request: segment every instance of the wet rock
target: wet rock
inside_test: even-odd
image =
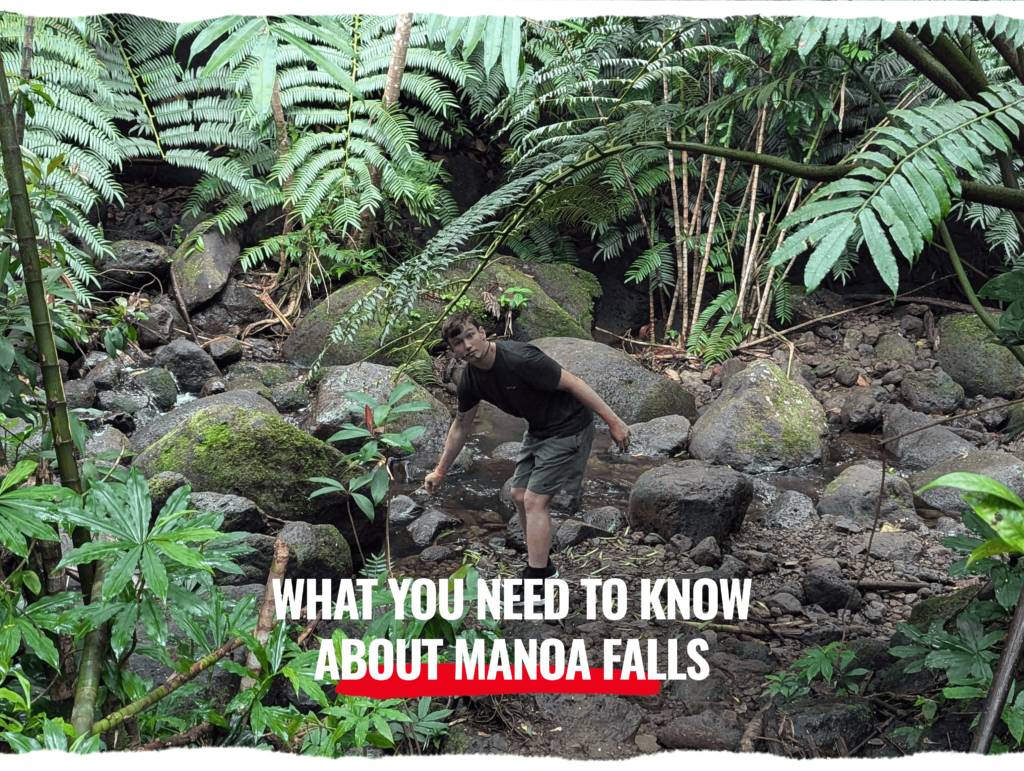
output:
[[[964,453],[972,452],[976,447],[942,426],[934,426],[917,432],[896,441],[891,442],[886,446],[896,457],[900,466],[909,470],[923,470]],[[889,406],[887,418],[883,422],[883,434],[886,439],[897,436],[931,422],[927,416],[909,410],[897,403]]]
[[[882,406],[877,400],[871,390],[866,388],[859,388],[850,393],[845,400],[841,409],[841,421],[844,427],[852,431],[861,431],[874,429],[882,420]]]
[[[843,351],[847,352],[851,350],[856,350],[863,342],[863,332],[857,327],[846,330],[843,341]]]
[[[352,577],[353,565],[349,546],[336,527],[328,524],[313,525],[300,521],[293,521],[284,526],[276,537],[252,533],[243,543],[255,550],[237,559],[244,575],[218,575],[218,583],[236,586],[255,582],[259,576],[265,581],[273,558],[274,543],[278,539],[285,541],[289,548],[289,574],[309,579],[326,579],[337,580]]]
[[[222,368],[238,361],[242,358],[243,350],[240,342],[236,339],[232,337],[222,337],[211,342],[209,346],[209,353],[217,365]]]
[[[223,290],[217,294],[207,306],[192,315],[192,320],[195,327],[205,335],[214,336],[237,333],[249,325],[270,317],[270,311],[253,293],[251,289],[243,286],[232,277],[227,283]]]
[[[706,465],[698,461],[684,461],[677,464],[667,464],[644,473],[635,483],[629,498],[629,520],[641,531],[656,532],[667,540],[679,532],[697,542],[712,535],[719,540],[740,527],[753,495],[753,486],[748,476],[729,469]]]
[[[213,376],[204,383],[202,388],[199,393],[199,397],[202,398],[213,395],[224,393],[230,390],[228,382],[222,376]],[[260,393],[261,396],[269,396],[269,393],[265,394]]]
[[[107,426],[101,432],[94,434],[87,440],[85,457],[94,461],[98,467],[109,468],[120,458],[120,465],[128,465],[128,460],[124,456],[129,450],[129,440],[122,432],[111,426]],[[99,460],[102,456],[103,460]]]
[[[714,566],[718,564],[722,557],[721,551],[715,538],[710,536],[701,540],[687,555],[694,562],[698,565],[703,566]]]
[[[574,518],[568,518],[557,529],[555,540],[559,551],[563,551],[574,546],[578,545],[591,538],[598,537],[610,537],[612,533],[589,524],[583,520]]]
[[[583,521],[588,524],[605,531],[612,533],[619,531],[625,526],[626,522],[620,510],[613,506],[606,506],[584,513],[583,517]]]
[[[892,333],[883,335],[875,342],[876,355],[879,360],[886,361],[895,360],[899,362],[908,364],[914,361],[918,355],[917,347],[899,334]]]
[[[864,602],[859,592],[851,585],[845,581],[840,572],[827,566],[823,566],[810,571],[803,578],[802,585],[807,603],[820,606],[823,610],[831,612],[847,608],[852,611],[860,610]]]
[[[643,719],[640,709],[622,697],[606,695],[562,694],[536,694],[534,698],[538,709],[545,719],[563,728],[561,740],[587,746],[605,743],[619,744],[632,741]]]
[[[904,373],[902,369],[895,369],[886,372],[882,378],[883,385],[893,385],[901,383],[904,378]]]
[[[781,615],[788,615],[797,616],[801,614],[803,609],[801,602],[794,596],[786,592],[778,592],[769,599],[768,603],[769,609],[778,609]]]
[[[442,545],[429,546],[420,553],[420,560],[423,562],[440,562],[454,555],[454,551],[450,547]]]
[[[414,521],[409,524],[406,529],[415,544],[420,547],[425,547],[431,545],[436,537],[443,532],[457,527],[462,524],[461,520],[445,513],[438,509],[429,509]]]
[[[727,721],[720,712],[706,711],[694,716],[681,716],[658,732],[658,741],[668,749],[682,749],[736,751],[744,733],[736,726],[734,721]]]
[[[145,409],[150,401],[146,395],[133,391],[121,390],[113,390],[109,391],[99,391],[95,405],[97,409],[107,412],[124,413],[133,416]]]
[[[941,343],[936,353],[939,365],[962,387],[968,396],[1000,396],[1011,399],[1015,391],[1024,386],[1024,368],[1006,348],[995,343],[987,327],[973,314],[949,314],[939,320],[938,327]],[[993,318],[999,319],[1001,313],[992,313]]]
[[[201,347],[186,339],[180,338],[159,349],[156,353],[156,364],[164,367],[174,376],[180,390],[184,392],[197,393],[201,390],[204,383],[210,378],[221,374],[213,360]]]
[[[190,311],[209,301],[221,291],[227,283],[230,271],[240,255],[240,245],[233,235],[225,235],[215,228],[210,228],[203,235],[204,250],[186,254],[189,248],[184,244],[176,251],[171,264],[171,269],[186,307]]]
[[[988,399],[981,399],[976,402],[973,408],[977,409],[994,408],[982,413],[978,415],[978,419],[990,430],[994,430],[999,428],[1006,424],[1009,419],[1009,408],[998,406],[1006,403],[1005,400],[999,397]]]
[[[178,390],[173,376],[165,369],[161,367],[147,369],[135,376],[135,380],[150,394],[154,406],[161,411],[168,411],[174,408],[178,394]]]
[[[907,315],[901,321],[899,328],[901,333],[909,339],[918,339],[924,334],[924,324],[922,320],[915,316]]]
[[[874,715],[866,700],[853,697],[814,697],[801,700],[783,708],[792,724],[794,739],[810,752],[811,742],[818,751],[831,757],[836,751],[838,738],[842,738],[847,748],[855,747],[869,737],[875,726]]]
[[[677,382],[647,371],[625,353],[600,343],[568,337],[549,337],[533,340],[532,343],[570,372],[585,381],[627,425],[670,415],[679,415],[691,420],[696,419],[696,404],[693,394],[687,391]]]
[[[111,391],[118,387],[122,370],[121,366],[117,361],[107,358],[89,370],[88,374],[83,378],[85,382],[92,384],[98,392]]]
[[[506,442],[495,448],[491,453],[491,457],[496,460],[509,460],[513,461],[517,460],[521,450],[522,442]]]
[[[404,495],[397,495],[392,497],[388,504],[389,516],[389,520],[392,525],[398,525],[408,523],[423,513],[423,507],[411,498]]]
[[[220,529],[224,532],[242,532],[255,533],[262,532],[266,529],[268,522],[266,516],[255,503],[241,496],[211,492],[196,492],[191,495],[191,508],[201,511],[217,512],[224,515],[224,521]]]
[[[748,363],[739,358],[733,357],[723,362],[721,366],[721,384],[726,384],[732,376],[742,371],[746,368]]]
[[[364,405],[346,396],[345,392],[359,392],[381,403],[386,403],[396,385],[392,379],[396,368],[365,362],[357,364],[329,368],[318,384],[309,412],[303,419],[302,425],[305,430],[319,439],[326,440],[348,423],[361,426],[365,424]],[[443,450],[445,440],[452,421],[447,408],[435,399],[423,388],[417,385],[412,393],[403,401],[423,401],[431,406],[426,412],[405,413],[386,427],[389,432],[398,433],[413,425],[425,425],[428,431],[412,442],[417,451],[436,452]],[[360,439],[337,445],[345,451],[355,450],[363,443]]]
[[[180,487],[188,484],[188,480],[180,473],[168,471],[160,473],[147,480],[152,504],[152,520],[156,519],[172,493]]]
[[[641,455],[651,457],[671,457],[685,450],[690,434],[692,424],[682,415],[671,415],[654,419],[650,421],[629,426],[631,434],[629,452],[633,455]],[[612,454],[619,452],[617,447],[612,445]]]
[[[1024,497],[1024,462],[1010,454],[999,451],[973,450],[965,455],[952,458],[911,476],[909,481],[914,490],[918,490],[942,476],[952,473],[970,473],[983,475],[1004,484],[1020,497]],[[918,493],[923,500],[936,509],[957,514],[970,507],[964,502],[959,489],[948,487],[937,487]]]
[[[839,365],[833,376],[837,383],[847,387],[851,387],[856,385],[860,376],[859,371],[853,366],[844,363]]]
[[[926,413],[940,412],[944,414],[950,414],[963,402],[964,390],[943,371],[933,369],[905,374],[901,385],[901,395],[913,410]]]
[[[232,405],[273,415],[279,414],[273,404],[250,391],[232,391],[183,403],[167,414],[157,417],[138,430],[131,438],[132,449],[141,452],[170,432],[196,412],[207,407],[217,405]]]
[[[286,363],[278,362],[244,361],[231,366],[228,372],[229,377],[232,381],[242,379],[250,379],[268,388],[293,381],[300,376],[300,371],[295,367]]]
[[[707,463],[729,466],[734,469],[754,473],[798,467],[820,460],[822,455],[822,438],[828,431],[822,407],[806,389],[788,379],[772,362],[760,361],[733,377],[717,399],[693,426],[689,449],[693,456]]]
[[[807,530],[819,520],[813,501],[803,493],[791,490],[783,493],[768,510],[765,519],[766,527],[789,530]]]
[[[821,516],[833,516],[839,518],[848,518],[855,522],[873,521],[878,493],[881,487],[881,464],[868,462],[851,466],[844,471],[824,489],[819,499],[817,510]],[[908,483],[900,477],[893,474],[885,474],[885,492],[881,505],[881,517],[887,521],[896,522],[902,519],[916,520],[916,513],[913,502],[913,493]]]
[[[767,507],[771,507],[782,493],[772,484],[758,477],[753,477],[752,480],[755,498],[761,502]]]
[[[142,348],[149,349],[169,343],[175,336],[175,328],[184,329],[186,324],[171,301],[162,295],[143,309],[148,319],[136,322],[137,341]]]
[[[72,380],[64,384],[65,398],[67,403],[68,409],[87,409],[92,407],[95,402],[97,395],[96,385],[91,382],[83,380]]]
[[[838,362],[831,360],[822,363],[815,368],[816,376],[822,378],[832,376],[836,371],[838,367]]]
[[[871,555],[878,559],[886,560],[890,564],[899,562],[914,563],[922,552],[924,547],[920,539],[911,532],[876,532],[871,540]],[[862,541],[864,550],[866,549],[869,536],[865,536]]]
[[[112,256],[101,255],[95,260],[101,289],[120,292],[127,294],[132,290],[164,280],[168,273],[170,254],[163,246],[151,242],[124,240],[111,244]]]
[[[293,413],[309,407],[310,403],[303,381],[294,381],[296,382],[282,384],[270,389],[270,399],[281,413]]]

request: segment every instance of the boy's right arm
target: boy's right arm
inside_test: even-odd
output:
[[[439,488],[442,480],[455,461],[471,434],[472,427],[479,405],[478,403],[465,412],[457,412],[446,439],[445,446],[436,468],[425,476],[424,487],[429,495],[433,495]]]

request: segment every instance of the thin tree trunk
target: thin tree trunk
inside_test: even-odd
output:
[[[43,279],[33,217],[23,170],[22,156],[17,136],[9,89],[6,77],[0,77],[0,145],[2,149],[4,171],[8,185],[10,205],[16,233],[35,340],[38,349],[49,418],[52,426],[55,452],[62,484],[80,496],[83,490],[75,457],[69,417]],[[91,563],[78,566],[83,595],[89,599],[95,568]],[[83,527],[76,527],[73,534],[74,545],[79,546],[92,540],[89,531]]]
[[[725,174],[726,162],[723,158],[720,162],[719,173],[709,221],[704,254],[700,266],[690,327],[691,335],[695,328],[700,314],[703,290],[707,269],[710,259],[713,238]]]
[[[748,220],[742,271],[735,311],[742,322],[744,314],[743,308],[752,272],[752,265],[756,258],[756,251],[751,249],[751,234],[755,215],[760,165],[755,165],[753,169],[750,199],[750,210]],[[767,120],[767,108],[763,107],[761,112],[756,151],[759,155],[762,151]],[[760,232],[760,222],[758,233]]]
[[[685,294],[686,288],[685,276],[687,271],[685,245],[682,235],[679,205],[675,175],[674,151],[668,150],[668,160],[673,217],[674,239],[677,272],[675,288],[666,321],[665,330],[666,336],[671,330],[680,297]],[[669,96],[667,80],[667,76],[663,75],[663,100],[667,105]],[[666,140],[672,142],[671,126],[666,125]],[[685,306],[682,315],[685,319]],[[680,337],[680,342],[684,341],[684,337]]]
[[[33,54],[33,45],[35,21],[35,16],[25,16],[22,50],[21,76],[24,81],[31,77],[31,62]],[[24,101],[20,100],[16,115],[16,126],[17,138],[19,146],[24,140],[24,134],[26,114]]]
[[[107,648],[108,634],[108,624],[104,623],[86,635],[80,665],[71,722],[79,737],[92,733],[104,659]],[[92,586],[91,598],[93,602],[101,601],[103,585],[107,570],[106,562],[97,570]]]
[[[385,109],[389,109],[399,101],[401,84],[405,68],[414,15],[413,13],[398,14],[393,40],[392,56],[389,65],[382,102]],[[367,248],[372,238],[375,226],[375,213],[368,208],[361,213],[361,248]],[[381,171],[371,164],[369,169],[371,184],[378,190],[381,186]]]

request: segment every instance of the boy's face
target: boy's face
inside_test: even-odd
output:
[[[466,324],[459,333],[449,338],[448,344],[456,358],[468,361],[480,360],[487,355],[489,344],[486,337],[486,333],[483,327],[476,327]]]

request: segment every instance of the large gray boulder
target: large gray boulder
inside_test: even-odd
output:
[[[910,477],[910,483],[915,491],[946,474],[962,472],[982,475],[1004,484],[1024,500],[1024,463],[1018,458],[1005,452],[982,450],[974,450],[963,456],[958,456],[937,464]],[[939,510],[958,513],[969,508],[961,496],[960,489],[948,487],[936,487],[919,494],[928,504]]]
[[[288,544],[289,556],[288,569],[290,575],[303,578],[337,581],[352,576],[353,564],[350,547],[337,528],[329,524],[313,525],[299,521],[287,523],[276,536],[252,534],[243,542],[254,550],[238,559],[238,563],[243,571],[242,575],[230,575],[218,574],[219,583],[230,585],[243,585],[258,581],[262,577],[264,582],[272,564],[275,540],[279,539]]]
[[[630,425],[630,444],[628,452],[633,455],[640,455],[650,457],[672,457],[686,449],[691,429],[691,422],[681,415],[669,415],[641,423]],[[611,450],[613,454],[619,451],[613,443]]]
[[[974,450],[974,446],[951,431],[941,426],[934,426],[916,432],[896,441],[888,443],[887,448],[896,456],[899,467],[913,471],[926,469],[934,465]],[[886,439],[898,436],[928,423],[932,420],[923,414],[911,411],[899,404],[889,405],[889,410],[883,424],[883,434]]]
[[[824,410],[806,388],[789,380],[773,362],[760,361],[732,377],[723,388],[719,397],[698,419],[692,430],[689,449],[691,455],[707,463],[726,465],[741,471],[756,473],[799,467],[820,461],[823,453],[823,440],[828,430]]]
[[[366,362],[329,368],[318,384],[309,410],[302,423],[303,428],[318,439],[326,440],[348,423],[361,427],[365,426],[364,405],[345,396],[345,392],[358,392],[371,398],[380,404],[385,404],[397,385],[393,378],[397,368]],[[412,443],[418,451],[438,452],[442,450],[452,419],[448,409],[417,384],[413,391],[403,402],[420,401],[429,404],[429,409],[422,412],[403,413],[395,422],[384,427],[390,433],[399,433],[410,426],[421,425],[428,429]],[[352,446],[356,449],[363,443],[360,439],[336,445],[343,450]],[[398,382],[406,382],[408,378],[402,377]]]
[[[187,402],[169,412],[154,419],[135,432],[131,438],[131,447],[136,452],[141,452],[178,426],[196,412],[210,406],[221,405],[230,405],[275,415],[279,414],[272,403],[252,392],[239,390],[218,394]]]
[[[221,374],[218,367],[208,353],[195,343],[179,337],[157,351],[155,357],[156,364],[165,368],[173,375],[180,391],[191,393],[198,393],[206,381]]]
[[[849,466],[822,491],[817,508],[819,515],[850,519],[855,522],[867,520],[873,521],[879,492],[881,488],[882,465],[874,461]],[[895,523],[902,519],[917,522],[911,487],[904,479],[894,474],[887,473],[881,507],[881,518]]]
[[[968,396],[999,396],[1011,398],[1016,390],[1024,386],[1024,368],[1005,347],[997,344],[988,328],[973,314],[954,314],[941,317],[938,326],[940,343],[935,354],[939,364],[955,381],[961,385]],[[1001,314],[993,313],[993,317],[998,319]]]
[[[875,345],[875,355],[878,361],[890,361],[895,360],[903,364],[910,364],[918,358],[918,350],[916,346],[901,335],[893,333],[880,336]]]
[[[193,325],[207,335],[214,336],[230,334],[233,328],[242,328],[257,321],[269,318],[271,314],[267,307],[248,289],[232,278],[227,283],[223,290],[216,295],[211,303],[191,316]]]
[[[588,384],[626,424],[645,422],[668,415],[681,415],[691,420],[696,418],[695,397],[676,382],[647,371],[626,354],[601,343],[569,337],[549,337],[533,340],[532,344],[539,348],[564,368]]]
[[[901,395],[911,408],[916,411],[926,413],[940,412],[944,414],[951,414],[964,400],[964,389],[958,384],[943,370],[924,370],[905,374],[900,386]]]
[[[646,472],[636,482],[629,497],[629,519],[633,526],[644,532],[654,532],[668,540],[679,533],[697,543],[710,536],[720,541],[739,528],[753,497],[753,484],[749,476],[727,468],[710,466],[701,462],[689,460],[678,463],[670,463]]]
[[[99,273],[98,277],[101,289],[126,293],[148,284],[158,285],[167,275],[171,255],[165,247],[148,241],[125,240],[112,243],[110,256],[100,255],[96,261],[96,267]]]
[[[204,250],[185,255],[188,249],[195,246],[183,244],[175,253],[171,267],[172,274],[177,284],[186,307],[190,311],[201,306],[217,295],[227,284],[231,269],[240,255],[240,244],[234,235],[221,233],[215,228],[211,228],[202,235]]]

